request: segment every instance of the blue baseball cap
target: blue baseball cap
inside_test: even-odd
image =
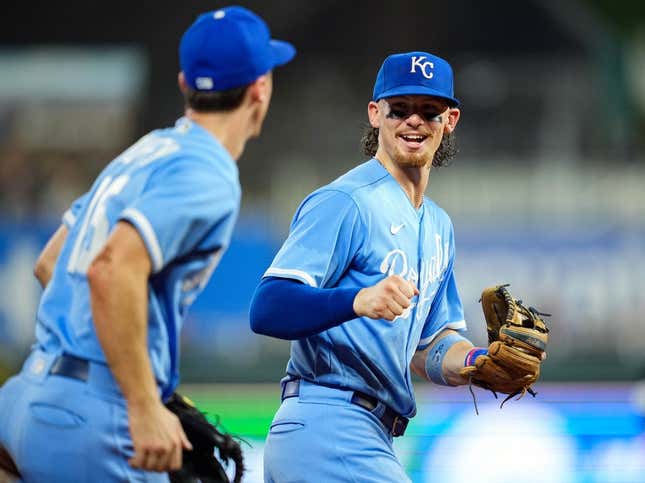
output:
[[[373,91],[373,100],[377,101],[384,98],[406,95],[424,95],[445,98],[454,108],[461,103],[454,97],[453,74],[450,64],[443,59],[426,52],[415,51],[406,53],[394,54],[387,57],[378,72]]]
[[[248,85],[277,66],[285,64],[293,58],[296,52],[294,46],[287,42],[271,39],[269,28],[261,18],[246,8],[238,6],[232,6],[201,14],[183,35],[179,47],[180,65],[188,84],[192,89],[200,91],[221,91]]]

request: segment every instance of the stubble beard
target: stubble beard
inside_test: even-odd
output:
[[[422,153],[403,153],[397,148],[393,154],[393,160],[399,167],[406,168],[419,168],[432,165],[434,153],[431,154],[426,152]]]

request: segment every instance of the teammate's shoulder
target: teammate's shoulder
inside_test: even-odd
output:
[[[182,116],[182,118],[178,119],[174,126],[155,130],[148,135],[158,140],[158,142],[171,144],[175,146],[175,150],[169,158],[173,159],[173,163],[199,164],[215,168],[220,174],[224,172],[235,178],[238,174],[237,164],[230,154],[218,140],[202,126]]]
[[[183,150],[193,151],[197,152],[202,151],[209,152],[219,157],[224,157],[229,158],[230,156],[219,140],[212,134],[199,124],[185,117],[181,117],[176,122],[174,126],[155,130],[151,134],[160,138],[165,138],[171,140],[180,145]]]
[[[328,188],[344,192],[350,195],[361,189],[376,185],[381,181],[386,179],[388,174],[376,159],[373,158],[353,168],[333,181],[327,186]]]

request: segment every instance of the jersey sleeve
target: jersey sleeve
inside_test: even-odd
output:
[[[70,206],[65,212],[62,217],[62,223],[70,230],[75,224],[79,214],[89,196],[89,192],[82,195],[74,201]]]
[[[464,312],[462,302],[458,292],[453,268],[454,266],[455,254],[454,239],[451,229],[450,244],[450,260],[444,272],[442,280],[432,303],[431,308],[426,319],[417,348],[422,349],[428,346],[440,332],[446,329],[451,329],[459,331],[466,329],[466,323],[464,319]]]
[[[291,278],[314,287],[334,287],[342,275],[350,265],[363,243],[364,231],[358,208],[349,194],[340,191],[324,190],[312,194],[303,202],[294,217],[288,237],[274,259],[272,264],[264,276]]]
[[[172,260],[184,256],[193,251],[213,251],[228,246],[236,218],[239,210],[240,192],[233,183],[218,174],[211,165],[200,161],[191,162],[177,162],[156,172],[149,181],[143,193],[122,212],[119,218],[130,222],[138,231],[145,243],[151,259],[154,273],[158,272]]]

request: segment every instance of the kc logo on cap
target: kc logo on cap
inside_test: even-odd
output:
[[[377,101],[384,98],[407,95],[426,95],[446,99],[451,106],[455,107],[459,105],[459,101],[454,97],[453,78],[453,72],[451,66],[446,60],[426,52],[417,51],[390,55],[383,63],[377,75],[373,92],[373,100]]]
[[[431,79],[434,75],[432,71],[434,67],[433,63],[429,61],[423,62],[426,58],[426,56],[412,56],[411,67],[410,73],[415,73],[415,69],[418,67],[421,71],[422,75],[428,79]],[[430,69],[430,72],[427,72],[426,69]]]

